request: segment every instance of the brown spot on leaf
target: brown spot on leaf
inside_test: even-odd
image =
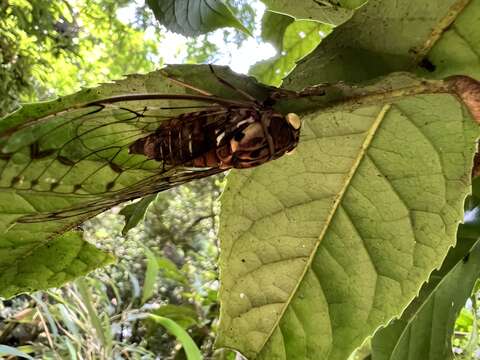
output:
[[[467,76],[452,76],[445,80],[452,88],[459,97],[460,97],[471,113],[476,121],[476,122],[480,124],[480,82],[474,79]]]

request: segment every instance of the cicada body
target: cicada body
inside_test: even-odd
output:
[[[117,95],[70,108],[9,130],[0,135],[0,192],[19,194],[33,202],[40,197],[48,197],[55,200],[42,202],[38,209],[26,211],[15,223],[24,223],[79,218],[85,219],[118,204],[233,168],[242,169],[254,167],[278,158],[294,149],[298,145],[301,122],[296,114],[281,114],[246,94],[239,92],[243,100],[232,100],[217,97],[198,90],[199,95],[154,93]],[[220,79],[225,86],[232,86]],[[190,89],[189,84],[180,84]],[[200,111],[190,111],[194,107]]]
[[[155,133],[134,142],[130,147],[130,152],[136,154],[145,154],[148,158],[160,161],[167,165],[184,165],[194,167],[214,167],[222,169],[239,168],[251,168],[277,158],[293,150],[298,143],[301,123],[297,115],[292,113],[285,116],[270,109],[242,108],[234,108],[221,111],[206,111],[184,114],[178,117],[164,121]]]

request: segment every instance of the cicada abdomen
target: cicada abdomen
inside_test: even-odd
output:
[[[225,108],[184,114],[178,117],[166,120],[161,125],[154,133],[136,141],[130,146],[130,152],[136,154],[143,154],[149,158],[161,161],[166,165],[184,165],[194,167],[208,167],[224,169],[235,168],[248,168],[260,165],[270,160],[275,159],[293,150],[298,143],[301,123],[299,117],[292,113],[285,116],[270,109],[259,109],[255,107],[249,108]]]

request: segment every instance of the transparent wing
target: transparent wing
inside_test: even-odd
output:
[[[144,156],[129,154],[129,147],[134,141],[155,131],[164,120],[172,117],[176,113],[185,113],[187,109],[198,107],[213,113],[226,110],[218,105],[206,104],[197,104],[185,100],[185,106],[167,107],[160,101],[150,100],[146,102],[136,100],[109,104],[99,104],[67,111],[35,121],[0,138],[0,192],[6,200],[9,194],[29,204],[28,210],[22,209],[22,216],[16,218],[16,222],[38,222],[98,213],[122,202],[163,190],[187,181],[217,173],[219,169],[190,169],[182,166],[166,167],[160,162],[148,159]],[[195,121],[194,117],[187,121]]]

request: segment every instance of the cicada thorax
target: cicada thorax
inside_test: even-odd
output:
[[[161,125],[153,134],[138,140],[130,146],[130,153],[143,154],[149,158],[161,161],[166,165],[182,165],[194,167],[214,167],[224,169],[254,167],[276,158],[293,149],[298,143],[300,123],[298,118],[298,126],[293,126],[288,118],[270,109],[260,109],[253,108],[226,108],[222,111],[204,111],[184,114],[178,117],[166,120]]]

